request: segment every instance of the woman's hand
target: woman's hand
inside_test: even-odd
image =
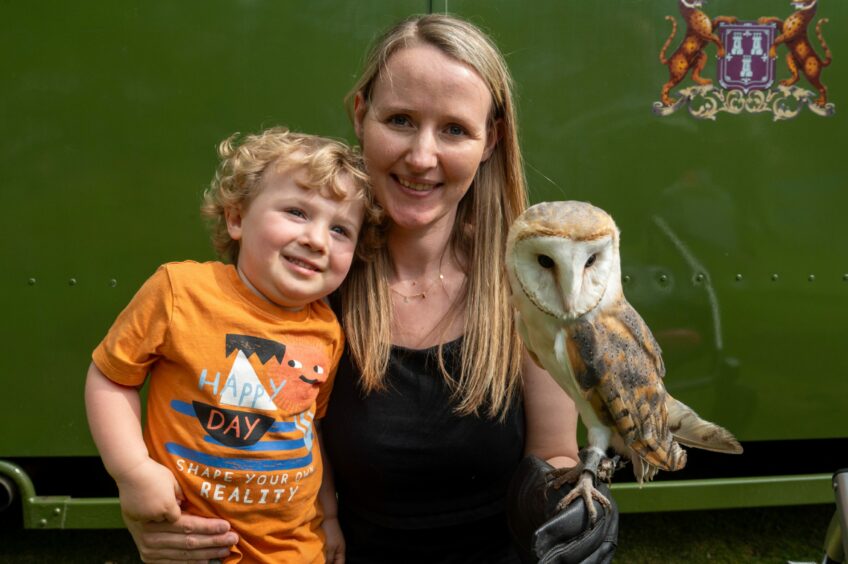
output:
[[[175,522],[146,523],[134,520],[125,515],[124,520],[137,547],[142,561],[146,563],[157,563],[186,562],[205,563],[212,559],[224,558],[230,553],[230,549],[238,540],[238,535],[230,530],[229,522],[223,520],[199,517],[183,513]]]

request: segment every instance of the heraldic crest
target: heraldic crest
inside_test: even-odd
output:
[[[677,34],[677,20],[670,15],[665,17],[672,23],[672,31],[659,53],[659,62],[668,67],[669,79],[661,88],[659,100],[652,105],[655,115],[667,116],[684,107],[696,118],[715,120],[718,113],[773,113],[775,121],[796,117],[805,107],[821,117],[835,114],[835,105],[828,101],[828,91],[822,80],[822,70],[832,62],[832,56],[822,34],[822,25],[829,21],[825,18],[819,19],[814,29],[824,57],[820,57],[808,36],[808,30],[816,15],[818,0],[794,0],[790,2],[795,12],[784,19],[771,16],[761,17],[754,21],[742,21],[734,16],[719,16],[712,19],[702,10],[703,0],[678,0],[680,13],[686,27],[682,41],[672,54],[666,58],[668,49]],[[713,79],[701,76],[708,61],[707,50],[712,42],[717,48],[717,79],[720,87],[715,87]],[[774,86],[776,61],[781,45],[787,49],[785,60],[790,75]],[[673,92],[674,88],[688,76],[696,84]],[[814,90],[807,90],[797,85],[802,75]]]

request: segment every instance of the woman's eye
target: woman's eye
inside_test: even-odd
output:
[[[409,125],[410,121],[406,116],[402,115],[394,115],[389,117],[388,121],[391,125],[398,126],[404,126]]]
[[[587,260],[585,264],[586,268],[590,267],[595,263],[597,256],[596,254],[592,254]]]
[[[454,124],[448,126],[446,130],[449,135],[456,136],[460,136],[465,135],[466,132],[464,128],[458,125]]]

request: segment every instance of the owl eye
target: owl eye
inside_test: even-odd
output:
[[[592,254],[588,259],[585,264],[586,268],[590,267],[595,263],[597,256],[597,254]]]
[[[553,267],[555,263],[552,258],[544,254],[540,254],[537,258],[539,265],[546,269],[554,268]]]

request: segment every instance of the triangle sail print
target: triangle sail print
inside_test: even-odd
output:
[[[238,350],[237,355],[220,397],[220,404],[270,411],[275,411],[277,407],[269,396],[248,359],[242,351]]]

